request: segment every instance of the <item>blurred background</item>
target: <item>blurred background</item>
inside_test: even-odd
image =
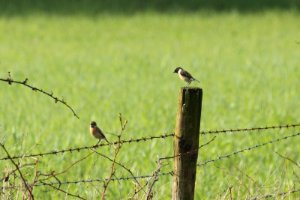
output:
[[[12,155],[36,153],[75,147],[94,145],[97,141],[89,134],[89,122],[94,119],[104,131],[110,141],[115,141],[120,128],[117,114],[121,113],[129,121],[123,139],[153,136],[174,131],[179,89],[186,85],[173,72],[177,66],[182,66],[201,82],[191,84],[204,89],[201,130],[209,130],[299,123],[300,29],[300,0],[261,0],[243,1],[235,0],[139,1],[105,0],[101,1],[83,0],[70,1],[64,0],[0,0],[0,78],[7,78],[9,71],[14,80],[29,79],[28,83],[53,93],[62,98],[76,111],[80,119],[75,118],[67,108],[44,96],[19,85],[0,82],[0,141],[4,143]],[[196,199],[227,199],[226,192],[233,185],[232,192],[237,199],[243,199],[264,194],[290,190],[299,186],[299,170],[273,152],[279,152],[298,162],[299,137],[234,158],[197,170]],[[156,167],[156,158],[173,154],[172,138],[123,146],[119,159],[137,175],[152,174]],[[199,162],[236,150],[297,132],[296,128],[291,130],[267,131],[265,135],[260,133],[230,136],[218,136],[214,142],[200,152]],[[109,175],[110,162],[94,155],[59,176],[61,181],[104,178]],[[43,172],[60,171],[88,153],[80,152],[75,154],[39,158],[40,168]],[[64,186],[68,191],[80,194],[88,199],[98,199],[99,193],[96,188],[102,187],[101,183]],[[125,199],[133,189],[132,182],[115,183],[109,189],[107,199]],[[154,199],[170,199],[172,177],[161,177],[155,187]],[[35,197],[46,199],[60,199],[65,195],[42,187],[34,190]],[[0,170],[4,172],[12,168],[11,162],[0,160]],[[100,150],[109,156],[113,156],[113,148],[105,147]],[[209,141],[212,137],[200,137],[200,144]],[[117,176],[128,176],[125,171],[119,170]],[[172,161],[162,171],[172,170]],[[28,169],[27,176],[32,179],[32,169]],[[31,160],[21,159],[25,163]]]
[[[65,0],[60,1],[56,0],[53,1],[49,0],[40,1],[36,0],[31,0],[27,1],[23,0],[13,0],[9,1],[5,0],[1,0],[1,15],[21,15],[32,14],[36,12],[42,12],[46,14],[60,14],[73,15],[77,14],[94,15],[106,13],[109,14],[133,14],[150,11],[161,12],[181,12],[192,13],[204,11],[209,11],[224,12],[228,11],[251,12],[259,12],[273,9],[280,10],[299,10],[299,1],[295,0],[254,0],[252,1],[248,0],[244,1],[236,0],[191,0],[182,1],[176,0],[167,0],[163,1],[159,0],[143,1],[143,2],[136,0],[125,1],[121,0],[110,0],[112,1],[104,0],[99,1],[87,0],[77,0],[72,2]]]

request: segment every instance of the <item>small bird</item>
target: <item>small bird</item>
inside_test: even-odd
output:
[[[179,78],[183,80],[188,83],[188,85],[193,81],[194,81],[201,82],[199,81],[193,77],[190,73],[186,71],[182,68],[181,67],[177,67],[174,71],[174,73],[178,73]]]
[[[103,133],[103,132],[97,125],[95,121],[92,121],[90,125],[90,132],[95,138],[99,139],[99,140],[98,144],[103,138],[108,144],[110,142],[108,141]]]

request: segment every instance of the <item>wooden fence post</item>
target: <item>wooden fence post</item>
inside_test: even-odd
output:
[[[196,173],[199,143],[199,138],[200,124],[202,104],[202,88],[193,88],[185,87],[181,88],[178,105],[177,117],[176,122],[176,127],[174,139],[174,155],[181,155],[179,156],[175,156],[174,161],[174,172],[173,181],[172,196],[172,200],[194,200],[194,193],[196,177]]]

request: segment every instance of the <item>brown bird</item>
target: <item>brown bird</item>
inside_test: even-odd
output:
[[[92,121],[90,125],[90,132],[95,138],[99,139],[99,140],[98,144],[103,138],[108,144],[109,142],[106,138],[103,132],[97,125],[95,121]]]
[[[194,81],[201,82],[199,81],[193,77],[190,73],[186,71],[182,68],[181,67],[177,67],[174,71],[174,73],[177,73],[180,79],[183,80],[189,84],[193,81]]]

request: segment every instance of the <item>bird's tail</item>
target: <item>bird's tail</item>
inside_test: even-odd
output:
[[[199,83],[200,83],[200,81],[196,79],[193,80],[196,81]]]

